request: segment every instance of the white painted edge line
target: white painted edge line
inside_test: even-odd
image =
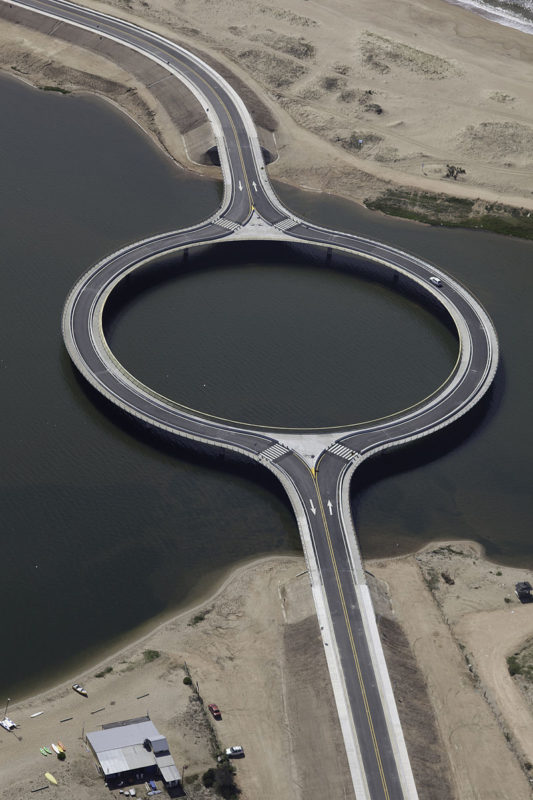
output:
[[[356,590],[367,640],[381,698],[390,739],[394,753],[400,780],[405,800],[418,800],[418,795],[413,776],[400,720],[378,630],[370,592],[368,585],[356,585]]]
[[[297,521],[309,574],[312,593],[323,642],[325,654],[347,758],[355,793],[357,800],[372,800],[366,779],[365,772],[356,732],[347,701],[347,693],[326,600],[324,594],[319,570],[316,561],[306,514],[299,496],[292,483],[274,463],[264,463],[281,482],[291,502]]]
[[[90,24],[63,18],[50,10],[39,9],[26,4],[21,0],[4,0],[4,2],[14,5],[36,14],[58,20],[63,24],[79,28],[93,34],[101,36],[122,46],[137,52],[160,66],[187,86],[191,92],[206,109],[208,100],[193,82],[165,60],[136,45],[121,39],[105,31],[94,27]],[[206,115],[212,127],[220,156],[223,178],[224,194],[221,206],[215,214],[221,217],[229,203],[229,195],[233,182],[226,146],[226,142],[218,116],[214,112],[208,111]],[[233,91],[231,87],[213,70],[205,62],[186,51],[176,43],[161,36],[152,31],[149,31],[153,38],[173,47],[181,53],[186,53],[191,59],[195,58],[204,68],[218,78],[217,83]],[[139,26],[121,18],[105,14],[89,7],[85,7],[66,1],[65,5],[80,11],[88,15],[116,21],[132,29],[144,30]]]
[[[357,456],[352,461],[345,471],[342,474],[337,488],[338,496],[337,500],[339,512],[339,517],[344,535],[344,540],[348,549],[352,563],[356,584],[365,584],[366,582],[362,558],[358,544],[350,506],[350,487],[352,474],[362,461],[361,457]]]

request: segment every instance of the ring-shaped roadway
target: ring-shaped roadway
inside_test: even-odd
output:
[[[203,224],[140,241],[104,259],[79,280],[67,298],[63,316],[63,340],[76,367],[99,392],[128,413],[173,434],[221,447],[236,450],[260,461],[278,476],[290,496],[300,529],[356,797],[365,800],[414,800],[417,794],[384,659],[351,518],[348,486],[354,470],[365,458],[377,452],[429,434],[457,419],[482,398],[492,382],[498,363],[498,339],[490,319],[478,301],[456,281],[417,257],[368,239],[315,226],[298,219],[277,200],[268,180],[257,136],[251,117],[236,92],[208,65],[167,38],[120,19],[61,0],[12,0],[10,4],[69,23],[138,51],[181,79],[200,100],[214,129],[224,178],[224,200],[218,213]],[[341,250],[384,265],[430,292],[453,318],[461,347],[455,369],[440,389],[425,401],[401,414],[350,429],[296,432],[231,425],[186,410],[142,385],[122,368],[109,349],[103,332],[102,313],[110,293],[126,275],[164,254],[225,240],[265,238],[283,240]],[[432,275],[442,282],[440,288],[428,280]]]

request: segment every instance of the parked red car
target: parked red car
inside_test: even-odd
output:
[[[215,720],[221,720],[222,718],[221,713],[219,708],[216,704],[210,703],[212,704],[208,704],[208,708]]]

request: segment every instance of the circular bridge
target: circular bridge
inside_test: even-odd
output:
[[[300,531],[353,784],[357,800],[415,800],[417,794],[373,612],[350,513],[349,486],[351,475],[360,462],[374,453],[429,434],[459,418],[481,399],[492,382],[498,364],[498,343],[495,329],[480,303],[456,281],[417,257],[368,239],[312,225],[295,217],[280,204],[268,181],[257,134],[247,108],[229,84],[197,56],[160,35],[126,21],[62,0],[10,0],[9,8],[15,7],[84,29],[87,37],[84,46],[97,48],[101,36],[141,53],[184,82],[201,102],[214,131],[224,179],[224,199],[218,213],[200,225],[137,242],[105,258],[78,281],[67,298],[62,321],[65,345],[76,367],[103,396],[128,413],[177,436],[236,451],[256,459],[276,474],[290,496]],[[214,242],[271,239],[342,251],[386,267],[406,281],[423,288],[441,304],[454,323],[460,344],[457,362],[446,382],[430,397],[410,409],[387,418],[349,428],[299,431],[230,424],[184,408],[141,384],[120,365],[107,344],[103,329],[103,311],[110,294],[127,275],[163,256]]]
[[[63,334],[68,351],[79,370],[96,389],[128,413],[175,434],[238,450],[256,458],[275,442],[295,450],[304,458],[317,460],[321,452],[337,441],[363,455],[425,435],[451,422],[477,402],[489,387],[496,369],[498,352],[496,335],[487,314],[473,296],[449,277],[413,256],[356,236],[324,230],[290,217],[290,231],[271,226],[254,211],[241,225],[230,230],[224,225],[224,218],[218,218],[188,230],[164,234],[132,245],[104,259],[79,280],[68,297],[63,314]],[[340,250],[384,265],[407,281],[413,282],[436,298],[453,321],[458,335],[459,351],[454,369],[442,386],[426,400],[405,411],[384,419],[354,427],[326,428],[311,431],[279,429],[225,422],[209,415],[194,411],[156,393],[128,373],[113,355],[104,335],[103,320],[104,307],[111,294],[128,275],[162,256],[210,243],[243,239],[273,239],[318,245],[331,250]]]

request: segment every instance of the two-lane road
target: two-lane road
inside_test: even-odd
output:
[[[498,364],[498,341],[490,319],[477,300],[450,277],[416,257],[365,238],[320,228],[298,219],[281,205],[269,183],[255,127],[240,97],[212,67],[167,38],[128,21],[62,0],[1,0],[2,14],[30,26],[37,14],[51,18],[49,35],[59,35],[57,22],[86,30],[84,46],[98,49],[101,36],[115,43],[117,61],[123,47],[132,49],[166,69],[194,92],[212,125],[219,152],[224,182],[224,199],[218,213],[204,223],[185,230],[169,232],[132,245],[105,258],[79,279],[66,300],[62,322],[65,345],[76,367],[99,392],[125,412],[178,436],[237,451],[259,461],[276,474],[288,493],[299,525],[355,793],[357,800],[415,800],[417,795],[351,520],[348,489],[352,473],[362,460],[381,450],[430,434],[466,413],[488,390]],[[339,250],[389,269],[401,281],[410,282],[439,302],[456,328],[459,347],[457,362],[448,379],[429,398],[388,418],[338,430],[304,431],[274,430],[229,423],[165,399],[130,375],[115,358],[105,338],[102,321],[105,304],[116,286],[131,272],[167,254],[215,242],[249,239],[271,239]],[[443,281],[440,290],[429,282],[433,273]]]

